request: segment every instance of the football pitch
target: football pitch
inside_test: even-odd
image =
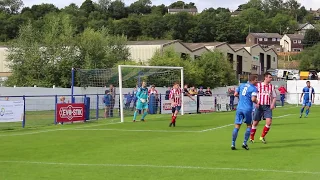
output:
[[[124,124],[102,120],[90,123],[81,123],[43,127],[35,129],[30,129],[0,132],[0,180],[35,180],[39,179],[52,180],[107,180],[118,180],[122,179],[139,180],[165,180],[228,179],[246,180],[250,179],[261,180],[273,179],[282,180],[307,180],[320,179],[320,157],[319,153],[320,143],[319,135],[320,107],[316,106],[312,107],[308,118],[299,118],[299,107],[289,106],[277,108],[274,112],[274,120],[270,131],[266,138],[268,144],[262,144],[259,140],[264,121],[259,125],[256,135],[256,140],[255,144],[248,144],[251,150],[247,151],[241,148],[244,136],[245,126],[241,128],[237,141],[237,151],[230,150],[234,116],[235,112],[222,112],[209,114],[187,115],[178,117],[176,128],[168,128],[170,115],[147,115],[147,122],[131,122],[129,116]]]

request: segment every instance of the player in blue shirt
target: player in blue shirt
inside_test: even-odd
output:
[[[133,122],[137,121],[136,120],[137,115],[139,110],[141,110],[143,111],[143,115],[142,116],[141,121],[144,121],[145,118],[148,113],[148,88],[146,86],[146,81],[145,83],[143,80],[142,85],[138,90],[136,95],[137,99],[136,110],[134,113]]]
[[[243,122],[247,124],[247,128],[245,134],[244,141],[242,147],[243,148],[247,150],[249,150],[249,148],[247,144],[247,142],[249,138],[252,125],[252,119],[253,103],[257,103],[257,97],[258,91],[256,87],[255,86],[257,82],[257,78],[258,79],[256,75],[250,75],[249,79],[249,83],[242,84],[236,89],[235,96],[239,96],[239,100],[236,112],[235,123],[235,127],[232,134],[232,143],[231,148],[232,150],[236,150],[235,144],[238,134],[238,132]]]
[[[301,118],[305,108],[306,106],[306,113],[305,117],[307,117],[309,113],[311,105],[313,104],[311,103],[314,103],[315,92],[313,87],[310,86],[310,81],[308,81],[306,82],[307,86],[303,88],[302,93],[300,97],[300,102],[302,102],[302,98],[303,96],[303,100],[302,107],[300,113],[300,118]]]

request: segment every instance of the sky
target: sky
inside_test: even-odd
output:
[[[239,5],[247,2],[249,0],[192,0],[190,1],[195,3],[198,8],[198,9],[200,13],[203,9],[213,7],[213,8],[222,7],[228,8],[231,10],[236,10],[238,6]],[[48,3],[53,4],[60,8],[62,8],[72,3],[74,3],[78,5],[80,5],[85,1],[83,0],[23,0],[25,7],[27,6],[31,7],[33,5],[37,4]],[[315,10],[320,8],[320,0],[298,0],[299,4],[300,3],[307,8],[305,9],[309,9],[311,8]],[[162,4],[169,5],[172,3],[178,1],[176,0],[151,0],[153,4],[153,5],[157,5]],[[128,5],[137,0],[124,0],[125,4]],[[184,0],[184,2],[190,2],[189,0]]]

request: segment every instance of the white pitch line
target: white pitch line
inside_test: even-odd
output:
[[[228,127],[233,125],[235,124],[229,124],[227,125],[221,126],[213,128],[202,130],[199,132],[205,132],[214,130],[223,128]]]
[[[109,128],[111,129],[67,129],[65,130],[81,131],[116,131],[133,132],[163,132],[182,133],[187,132],[185,133],[191,132],[195,133],[196,132],[202,132],[200,131],[180,131],[172,130],[174,131],[166,130],[143,130],[139,129],[141,130],[133,129],[115,129]]]
[[[272,118],[281,118],[293,115],[294,114],[288,114],[284,115],[275,117]]]
[[[23,133],[11,134],[1,134],[0,137],[4,137],[17,136],[29,135],[43,133],[58,131],[65,130],[70,130],[89,127],[94,127],[100,125],[100,126],[103,124],[95,124],[93,125],[84,126],[78,127],[69,128],[61,129],[57,129],[43,130],[39,131],[27,132]],[[116,123],[111,123],[104,124],[102,125],[107,125],[118,124],[122,122],[118,122]]]
[[[48,162],[43,162],[23,161],[0,161],[0,163],[4,163],[25,164],[32,164],[45,165],[64,166],[68,166],[68,167],[73,166],[77,166],[98,167],[138,167],[166,169],[192,169],[197,170],[218,171],[236,171],[257,172],[268,172],[277,173],[296,174],[306,174],[319,175],[320,173],[320,172],[304,171],[285,170],[265,169],[260,169],[234,168],[214,167],[189,166],[185,166],[165,165],[161,165],[141,164],[97,164],[77,163],[68,163]]]

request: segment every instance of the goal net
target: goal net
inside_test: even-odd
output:
[[[117,68],[110,68],[106,69],[77,69],[75,70],[73,91],[75,103],[80,102],[88,101],[90,111],[89,112],[89,120],[95,120],[102,119],[107,120],[113,122],[120,122],[120,118],[119,107],[120,107],[119,100],[119,92],[118,88],[119,84],[119,76]]]
[[[85,98],[90,100],[90,120],[99,119],[107,120],[113,122],[117,122],[132,121],[137,101],[136,94],[141,85],[145,81],[149,92],[148,108],[149,112],[146,119],[155,118],[159,117],[159,114],[171,114],[171,105],[169,102],[169,90],[175,82],[180,82],[180,86],[183,87],[183,67],[149,66],[118,65],[118,68],[100,69],[77,69],[75,72],[74,92],[75,102],[83,102]],[[138,113],[137,120],[140,120],[142,113],[140,110]],[[182,115],[185,109],[182,106],[181,113]],[[181,98],[185,100],[189,98]]]
[[[144,66],[122,65],[118,65],[119,79],[119,93],[120,115],[121,122],[128,121],[132,121],[134,112],[135,111],[138,99],[136,96],[137,92],[144,82],[146,83],[146,87],[148,90],[148,106],[149,112],[145,119],[151,119],[158,118],[160,114],[169,114],[172,112],[169,97],[170,90],[172,86],[175,82],[179,82],[181,87],[183,84],[183,67],[150,66]],[[138,121],[143,117],[143,111],[138,111],[137,120]],[[183,114],[183,107],[180,114]]]

